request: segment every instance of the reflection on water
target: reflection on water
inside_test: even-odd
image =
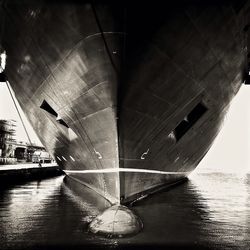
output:
[[[80,201],[65,185],[62,177],[51,178],[46,180],[29,182],[25,184],[21,184],[2,189],[0,195],[0,249],[14,249],[41,246],[95,246],[99,245],[114,248],[128,246],[162,246],[185,245],[192,246],[208,246],[212,249],[216,248],[227,249],[234,247],[238,249],[247,249],[250,245],[250,201],[249,197],[250,189],[250,174],[240,175],[226,173],[201,173],[195,175],[188,181],[168,191],[159,193],[136,204],[133,208],[142,219],[144,223],[144,228],[142,232],[133,237],[122,239],[109,239],[89,234],[86,229],[89,221],[101,211],[85,201]]]
[[[218,174],[206,174],[192,180],[192,184],[196,190],[196,192],[203,198],[199,201],[202,202],[207,206],[207,210],[209,213],[207,217],[208,222],[204,226],[204,230],[214,238],[221,238],[221,241],[232,244],[232,245],[236,243],[243,247],[246,246],[250,246],[249,242],[250,232],[248,227],[250,226],[250,205],[248,196],[250,191],[249,180],[250,175],[223,174],[222,175]],[[213,230],[211,231],[212,226],[213,226]]]
[[[2,230],[2,237],[6,237],[4,239],[10,242],[20,239],[21,235],[27,232],[32,230],[33,226],[36,222],[37,217],[41,214],[44,206],[44,201],[49,201],[53,197],[60,187],[62,177],[59,178],[46,181],[39,181],[31,182],[27,185],[20,185],[8,190],[4,190],[0,198],[0,203],[1,225],[4,226],[4,230]]]
[[[86,233],[86,226],[100,211],[91,204],[79,200],[65,185],[63,181],[64,176],[51,178],[46,180],[34,181],[6,188],[1,190],[0,197],[0,249],[34,248],[34,246],[51,246],[88,244],[94,242],[93,236]],[[97,241],[101,244],[106,244],[106,239],[101,238]],[[112,244],[112,241],[108,241],[108,244]]]

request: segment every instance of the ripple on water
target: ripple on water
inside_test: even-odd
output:
[[[0,194],[0,249],[4,249],[42,245],[62,245],[66,246],[81,245],[102,245],[114,248],[121,246],[142,245],[147,246],[152,245],[156,246],[175,245],[208,245],[212,248],[229,248],[246,249],[250,244],[250,195],[250,175],[242,175],[218,173],[197,174],[188,181],[168,191],[159,193],[137,203],[133,208],[140,216],[145,224],[142,232],[133,237],[121,239],[109,239],[87,233],[87,225],[100,211],[93,204],[86,202],[86,197],[82,200],[66,187],[63,181],[63,177],[57,177],[39,181],[34,181],[23,184],[11,186],[2,190]]]

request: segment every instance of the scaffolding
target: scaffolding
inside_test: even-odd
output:
[[[16,142],[15,136],[16,134],[16,121],[14,120],[0,120],[0,157],[5,158],[14,158],[14,151],[12,145],[12,144]]]

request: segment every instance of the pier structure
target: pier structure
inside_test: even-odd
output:
[[[0,167],[0,185],[8,185],[11,183],[15,183],[26,180],[42,179],[43,178],[61,175],[63,174],[62,170],[60,169],[56,163],[36,164],[27,163],[25,164],[19,164],[5,165]]]

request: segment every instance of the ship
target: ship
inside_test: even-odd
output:
[[[194,170],[210,148],[220,130],[231,101],[248,75],[248,59],[247,42],[249,5],[247,1],[170,1],[163,2],[155,1],[146,2],[136,1],[58,1],[1,1],[1,51],[7,54],[5,73],[19,103],[42,143],[71,181],[80,189],[86,186],[111,205],[127,204],[181,181],[186,178]]]

